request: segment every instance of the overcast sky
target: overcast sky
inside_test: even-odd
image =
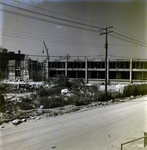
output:
[[[44,48],[43,42],[44,40],[49,50],[49,56],[64,56],[68,54],[71,56],[94,56],[100,55],[99,59],[100,58],[104,58],[105,52],[105,35],[98,35],[100,34],[99,30],[106,27],[113,26],[110,30],[114,32],[108,34],[109,52],[109,58],[113,59],[130,58],[147,58],[147,11],[147,4],[146,0],[111,0],[79,1],[81,0],[73,1],[67,0],[69,1],[43,0],[0,0],[0,45],[10,51],[18,52],[16,51],[21,50],[22,53],[31,55],[46,55],[46,52],[43,54],[42,51]],[[37,57],[33,58],[37,60]]]

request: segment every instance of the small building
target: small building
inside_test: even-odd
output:
[[[6,50],[1,50],[0,53],[0,78],[3,79],[7,79],[5,78],[13,80],[19,78],[23,79],[27,77],[23,75],[27,74],[26,73],[26,71],[28,75],[27,62],[28,62],[27,57],[23,54],[20,53],[20,49],[17,54],[14,52],[9,52]]]

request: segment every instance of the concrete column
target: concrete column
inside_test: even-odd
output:
[[[109,84],[109,58],[107,61],[107,84]]]
[[[85,64],[85,83],[89,82],[88,81],[88,75],[87,77],[88,71],[88,61],[86,57]]]
[[[68,60],[66,58],[65,63],[65,76],[67,76],[68,66]]]
[[[132,83],[132,59],[130,59],[130,83]]]

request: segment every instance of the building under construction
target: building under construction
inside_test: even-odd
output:
[[[9,52],[5,49],[0,50],[0,77],[3,78],[15,80],[14,79],[20,78],[24,80],[29,80],[40,81],[47,80],[55,76],[56,75],[62,75],[69,76],[70,79],[79,78],[83,78],[87,83],[90,82],[100,81],[103,82],[105,81],[105,60],[103,59],[92,58],[82,57],[69,57],[71,58],[63,57],[51,57],[40,62],[37,60],[33,60],[26,55],[20,53],[20,51],[19,50],[17,54],[13,52]],[[116,81],[117,82],[134,82],[147,81],[147,60],[127,59],[118,59],[114,60],[109,60],[108,64],[107,65],[107,78],[108,82]]]
[[[49,61],[48,70],[46,69],[48,72],[48,76],[51,77],[55,76],[56,74],[65,75],[69,76],[69,78],[84,78],[86,82],[99,81],[104,81],[105,79],[105,60],[95,59],[87,59],[89,58],[82,59],[78,59],[80,58],[74,59],[71,58],[67,60],[57,59],[59,60],[51,60]],[[124,59],[123,59],[118,59],[114,60],[109,60],[108,64],[107,65],[107,76],[108,82],[111,81],[122,82],[145,81],[147,80],[147,60]]]
[[[26,55],[22,54],[21,53],[19,49],[18,53],[12,52],[8,52],[8,50],[6,49],[0,48],[0,79],[6,79],[13,80],[18,78],[22,78],[26,80],[29,79],[28,64],[28,59]]]

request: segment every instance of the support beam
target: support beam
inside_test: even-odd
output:
[[[67,76],[68,64],[68,60],[66,58],[65,63],[65,76]]]
[[[132,59],[130,59],[130,83],[132,83]]]
[[[87,65],[88,61],[86,57],[85,64],[85,83],[88,83],[88,75],[87,77],[88,71],[88,63]]]

